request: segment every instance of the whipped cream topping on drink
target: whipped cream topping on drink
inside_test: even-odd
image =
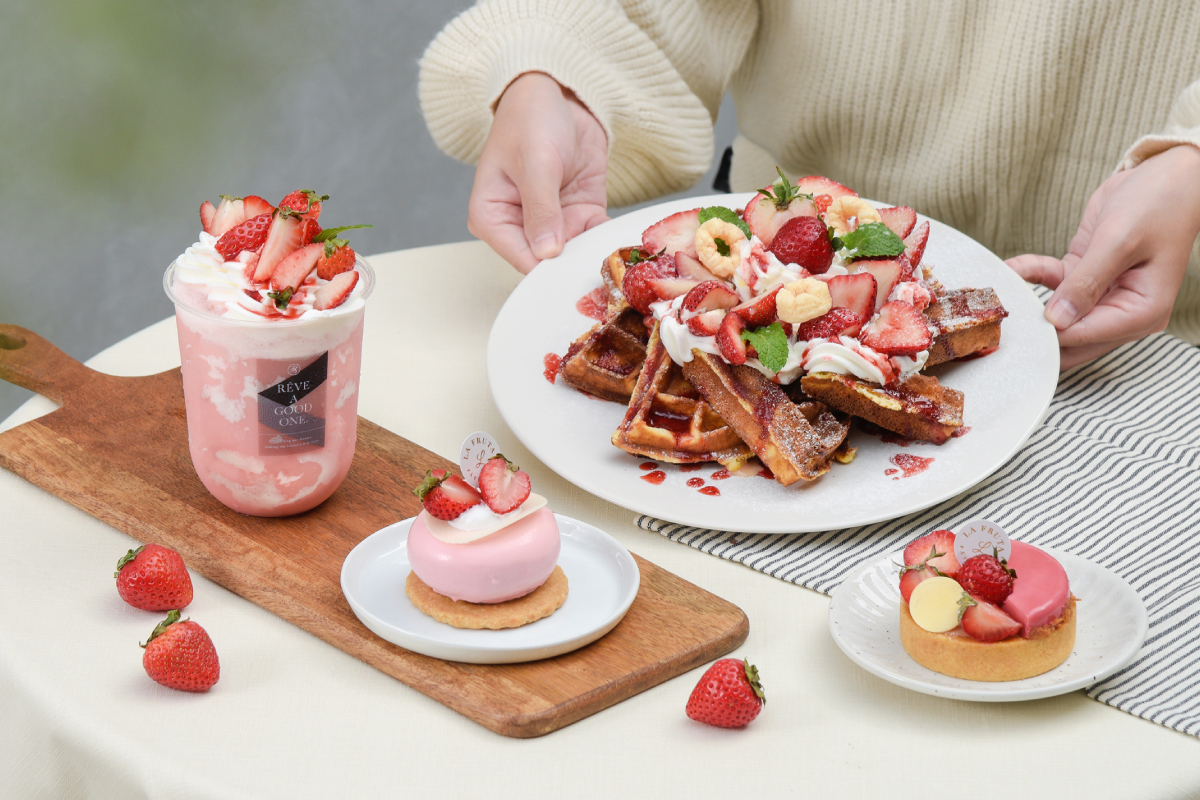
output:
[[[343,303],[333,308],[320,310],[313,308],[315,290],[330,282],[313,275],[299,290],[288,305],[285,313],[280,313],[264,284],[254,282],[247,274],[247,265],[254,262],[250,251],[243,251],[236,260],[226,261],[216,249],[217,237],[201,230],[198,240],[177,258],[172,288],[186,301],[200,310],[235,319],[283,321],[297,319],[313,319],[350,314],[363,308],[370,283],[361,279]]]

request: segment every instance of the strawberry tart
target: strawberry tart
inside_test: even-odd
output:
[[[1040,675],[1062,664],[1073,651],[1076,631],[1076,599],[1071,593],[1068,578],[1061,564],[1045,551],[1023,542],[1011,541],[1011,553],[1005,560],[996,553],[974,555],[960,563],[955,551],[955,533],[940,529],[907,545],[900,577],[901,602],[899,616],[901,643],[908,654],[922,666],[952,677],[981,681],[1013,681]]]
[[[554,514],[548,509],[545,498],[531,492],[530,478],[502,455],[496,454],[481,467],[475,487],[458,475],[442,469],[429,470],[420,486],[413,491],[425,506],[408,530],[407,551],[412,570],[405,584],[408,597],[424,613],[455,628],[500,629],[520,626],[551,615],[567,599],[567,578],[557,563],[560,550],[560,533]]]

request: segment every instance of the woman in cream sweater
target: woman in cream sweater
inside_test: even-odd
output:
[[[605,210],[688,188],[712,163],[712,124],[726,88],[732,91],[739,123],[730,177],[735,192],[769,185],[777,163],[790,175],[823,174],[877,200],[902,202],[962,230],[998,253],[1025,278],[1056,289],[1045,314],[1059,331],[1064,369],[1164,327],[1193,343],[1200,342],[1200,66],[1200,5],[1190,0],[1011,2],[726,0],[497,0],[482,3],[453,20],[430,45],[421,63],[420,100],[434,141],[452,157],[478,164],[469,209],[469,228],[524,273],[560,251],[565,240],[606,219]]]

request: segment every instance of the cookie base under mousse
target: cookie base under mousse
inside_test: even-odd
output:
[[[962,633],[935,633],[924,630],[912,620],[907,603],[901,602],[899,615],[901,643],[907,653],[921,665],[941,674],[969,680],[995,682],[1020,680],[1048,672],[1063,663],[1073,650],[1076,634],[1076,597],[1070,596],[1059,620],[1034,630],[1030,638],[1016,636],[994,643],[979,642]]]
[[[496,630],[519,627],[550,616],[564,603],[568,593],[568,581],[560,566],[555,566],[548,579],[530,593],[515,599],[492,604],[457,601],[434,591],[414,572],[409,572],[405,588],[407,596],[420,611],[440,622],[462,629],[487,629]]]

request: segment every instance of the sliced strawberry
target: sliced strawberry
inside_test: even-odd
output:
[[[216,207],[210,201],[206,200],[201,204],[199,212],[203,230],[208,233],[212,234],[212,225],[216,212]]]
[[[821,176],[809,176],[796,181],[796,187],[799,192],[816,196],[824,194],[830,197],[830,202],[844,196],[859,197],[856,192],[828,178]]]
[[[874,276],[877,286],[875,302],[875,310],[879,310],[887,301],[890,294],[895,285],[905,279],[904,273],[906,269],[911,277],[911,268],[906,258],[902,257],[895,259],[862,259],[855,262],[855,266],[862,272],[866,272]]]
[[[684,312],[707,312],[716,309],[728,310],[739,304],[739,296],[723,281],[715,280],[700,283],[694,286],[685,296],[681,307]]]
[[[824,315],[800,324],[797,331],[799,339],[804,340],[823,339],[838,336],[852,328],[856,328],[862,325],[859,315],[848,309],[834,306]]]
[[[325,285],[317,289],[314,295],[314,310],[327,310],[341,305],[349,296],[358,282],[359,276],[358,271],[347,271],[337,275]]]
[[[877,209],[882,221],[895,234],[902,239],[910,234],[915,226],[917,218],[914,210],[906,206]]]
[[[689,331],[698,336],[715,336],[719,330],[724,318],[728,312],[724,309],[709,310],[688,318],[686,324]]]
[[[904,553],[904,564],[909,567],[922,564],[934,568],[940,574],[954,578],[960,566],[954,552],[955,535],[952,531],[940,529],[916,539],[906,546]]]
[[[286,257],[304,244],[301,240],[303,221],[295,215],[276,212],[273,218],[267,239],[263,246],[254,278],[255,282],[262,282],[270,278],[276,266]]]
[[[902,569],[899,584],[899,588],[904,602],[908,602],[915,586],[924,581],[930,578],[937,577],[938,573],[933,569],[926,567],[916,567],[910,568],[906,567]]]
[[[809,199],[796,197],[783,208],[779,208],[772,199],[758,193],[750,200],[743,213],[744,218],[753,235],[758,237],[764,246],[770,248],[778,232],[791,220],[802,217],[816,217],[817,211]],[[770,191],[770,187],[761,191]]]
[[[741,333],[747,327],[745,320],[737,313],[727,313],[716,335],[716,344],[721,354],[730,364],[737,365],[744,364],[748,356],[747,345],[741,338]]]
[[[678,277],[674,258],[666,253],[656,258],[640,262],[628,268],[622,280],[622,292],[633,307],[643,314],[650,314],[650,304],[661,299],[650,284],[653,280]]]
[[[664,219],[647,228],[642,237],[643,248],[647,253],[656,254],[665,250],[665,254],[673,256],[677,251],[682,251],[693,258],[697,257],[695,237],[700,225],[699,220],[700,208],[679,212]]]
[[[314,219],[305,217],[301,217],[301,227],[300,236],[301,244],[307,244],[314,241],[315,237],[321,233],[321,228],[318,222]]]
[[[854,274],[830,278],[826,283],[829,289],[833,306],[847,309],[855,314],[859,320],[858,324],[845,330],[846,335],[855,336],[874,313],[877,294],[877,284],[873,275],[867,271]]]
[[[682,251],[676,251],[674,257],[676,266],[680,277],[698,281],[720,280],[716,275],[703,266],[699,260]]]
[[[905,254],[914,269],[920,265],[929,237],[930,225],[928,221],[922,223],[903,239],[906,249]]]
[[[814,197],[813,202],[819,214],[823,215],[828,209],[832,203],[834,198],[829,194],[819,194]]]
[[[257,216],[261,214],[273,212],[276,208],[260,196],[251,195],[244,198],[243,203],[244,211],[248,219]]]
[[[923,315],[908,304],[900,301],[892,301],[881,307],[875,319],[860,333],[859,338],[865,345],[881,353],[892,355],[914,356],[918,353],[929,348],[933,340]]]
[[[459,476],[442,469],[428,470],[424,479],[420,486],[414,489],[414,493],[422,502],[426,511],[432,516],[447,521],[455,519],[468,509],[483,501],[479,493]]]
[[[230,229],[219,238],[216,244],[216,249],[226,261],[232,261],[243,251],[257,251],[266,241],[271,226],[272,214],[268,212],[253,217]]]
[[[731,309],[744,319],[747,324],[752,327],[761,327],[769,325],[777,319],[776,295],[782,287],[781,283],[760,296],[751,299]]]
[[[518,508],[529,496],[531,489],[531,483],[528,475],[506,459],[503,455],[497,454],[486,462],[480,472],[478,481],[481,495],[491,510],[498,514],[506,514]]]
[[[314,242],[294,251],[278,263],[271,275],[270,284],[272,289],[276,291],[290,289],[294,292],[316,268],[318,259],[322,253],[324,245]]]
[[[966,608],[961,620],[963,631],[976,640],[982,642],[996,642],[1013,636],[1021,629],[1021,625],[1007,614],[999,607],[979,598],[971,597],[976,604]]]
[[[222,200],[216,208],[209,232],[219,238],[228,231],[246,220],[243,199],[222,195]]]
[[[674,277],[652,279],[648,282],[651,289],[656,296],[656,300],[672,300],[682,295],[686,295],[691,290],[698,285],[696,281]]]

